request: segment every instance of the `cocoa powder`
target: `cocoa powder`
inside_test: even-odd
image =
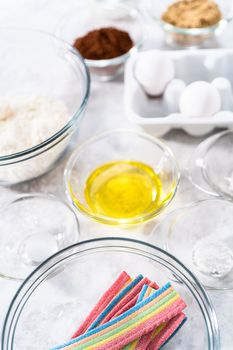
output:
[[[128,52],[133,46],[133,42],[131,38],[127,32],[111,27],[107,27],[105,28],[97,29],[89,32],[84,36],[76,39],[73,45],[81,54],[84,58],[92,60],[111,59],[122,55]]]

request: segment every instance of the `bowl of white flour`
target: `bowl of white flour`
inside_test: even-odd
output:
[[[88,70],[83,60],[73,48],[61,40],[49,34],[38,31],[20,29],[0,28],[0,70],[1,74],[0,85],[0,185],[9,185],[28,180],[39,176],[53,168],[68,146],[79,125],[85,110],[89,94],[90,82]]]

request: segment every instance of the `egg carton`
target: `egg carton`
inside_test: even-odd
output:
[[[187,85],[195,81],[201,80],[209,82],[218,77],[224,77],[230,81],[232,87],[231,91],[222,96],[222,102],[221,111],[210,117],[198,117],[198,118],[183,116],[178,110],[171,110],[171,107],[167,105],[164,97],[148,97],[134,77],[134,65],[136,57],[130,58],[125,67],[124,104],[127,117],[146,131],[153,133],[157,136],[161,136],[173,129],[182,129],[192,136],[201,136],[206,134],[217,128],[226,128],[233,129],[233,64],[233,49],[210,49],[191,51],[186,50],[174,51],[163,51],[174,61],[175,71],[175,78],[183,80]]]

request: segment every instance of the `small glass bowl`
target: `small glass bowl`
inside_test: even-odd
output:
[[[175,210],[167,215],[155,228],[152,233],[153,237],[152,241],[155,243],[161,239],[161,247],[175,256],[190,270],[195,274],[205,287],[216,290],[233,290],[233,234],[232,230],[233,224],[233,203],[219,199],[208,199],[195,202],[181,208]]]
[[[67,13],[59,22],[55,31],[56,35],[73,45],[76,38],[81,37],[88,33],[89,31],[106,27],[113,27],[128,32],[134,43],[133,48],[128,52],[118,57],[110,59],[96,60],[84,59],[91,73],[91,77],[98,81],[108,81],[114,79],[123,72],[125,61],[134,53],[141,48],[144,38],[144,21],[142,16],[136,8],[130,7],[123,4],[114,5],[110,2],[102,4],[99,3],[95,4],[93,3],[78,7]]]
[[[218,325],[212,305],[205,291],[194,275],[174,257],[162,250],[152,245],[139,241],[114,237],[85,241],[67,248],[50,258],[39,267],[27,278],[14,297],[7,314],[2,335],[2,350],[31,349],[33,343],[33,350],[48,349],[55,345],[68,340],[85,317],[90,311],[102,294],[123,270],[135,277],[140,273],[154,281],[160,286],[171,280],[174,287],[181,295],[187,305],[185,312],[187,316],[187,321],[180,331],[169,342],[168,348],[183,350],[191,349],[214,350],[220,350]]]
[[[18,195],[0,211],[0,228],[1,233],[0,248],[0,277],[11,279],[22,280],[26,278],[33,269],[50,256],[60,250],[78,241],[79,233],[79,224],[75,214],[69,206],[64,202],[51,195],[34,193],[32,194],[22,194]]]
[[[233,165],[232,161],[233,147],[233,131],[228,130],[211,136],[204,141],[197,147],[189,161],[188,168],[188,175],[189,179],[194,186],[206,193],[215,196],[219,196],[228,199],[233,200]]]
[[[184,47],[191,47],[196,48],[201,47],[205,48],[212,47],[213,43],[217,36],[221,34],[227,25],[233,18],[233,4],[231,0],[218,0],[214,1],[218,4],[223,17],[216,25],[200,28],[180,28],[165,22],[161,19],[162,15],[170,5],[176,2],[175,0],[151,1],[149,3],[149,13],[154,20],[159,23],[165,33],[165,37],[167,44],[175,48]]]
[[[77,130],[84,114],[89,95],[90,81],[88,70],[81,56],[68,44],[50,34],[36,30],[7,28],[2,27],[0,30],[0,45],[1,49],[0,58],[0,69],[1,73],[0,90],[0,96],[47,96],[53,99],[61,100],[66,105],[70,115],[69,121],[59,130],[41,143],[13,154],[4,155],[0,154],[0,185],[10,185],[21,182],[26,181],[39,176],[52,169],[58,162],[70,143],[72,138]],[[47,118],[53,118],[53,115],[48,115]],[[22,122],[22,127],[26,128],[26,126]],[[32,131],[28,129],[28,134]]]
[[[84,214],[100,223],[114,225],[126,225],[142,223],[153,218],[157,215],[170,203],[176,192],[180,175],[176,161],[172,152],[163,142],[147,134],[133,130],[121,129],[117,129],[108,131],[89,140],[79,147],[71,156],[66,167],[64,176],[67,196],[70,202]],[[89,206],[85,198],[84,193],[87,179],[94,170],[105,163],[117,161],[126,160],[141,162],[150,166],[160,178],[162,183],[162,192],[158,208],[141,214],[132,218],[118,218],[97,214]]]

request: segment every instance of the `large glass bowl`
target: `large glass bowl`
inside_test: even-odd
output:
[[[21,95],[26,96],[34,96],[39,95],[61,100],[67,106],[70,116],[69,122],[60,130],[55,134],[41,143],[29,149],[23,150],[17,153],[4,156],[0,155],[0,185],[7,185],[28,180],[38,176],[50,170],[56,163],[66,148],[70,141],[71,137],[77,129],[85,109],[89,94],[89,73],[83,60],[73,48],[59,39],[49,34],[34,30],[2,28],[0,30],[0,69],[1,73],[0,90],[0,96],[17,96]],[[53,115],[48,115],[48,118],[53,118]]]
[[[227,25],[233,18],[233,4],[231,0],[216,0],[215,3],[217,3],[222,14],[222,20],[215,25],[207,27],[201,28],[180,28],[171,24],[165,22],[161,19],[162,15],[170,5],[176,2],[176,0],[168,0],[158,1],[150,0],[148,7],[150,16],[161,26],[164,31],[165,35],[166,42],[170,45],[176,48],[177,47],[205,47],[207,48],[213,46],[215,38],[220,34],[221,34]]]
[[[103,133],[89,140],[79,147],[71,156],[66,167],[65,174],[65,181],[66,191],[69,201],[84,214],[93,219],[101,223],[113,225],[127,225],[141,223],[153,218],[161,212],[172,200],[176,192],[180,176],[178,167],[174,156],[171,150],[160,140],[149,135],[135,130],[119,129],[115,129]],[[141,162],[151,167],[161,180],[162,188],[159,203],[155,209],[150,207],[146,211],[129,218],[118,218],[98,213],[91,208],[88,203],[85,196],[86,181],[91,173],[97,168],[106,163],[123,160]]]
[[[133,276],[141,273],[161,285],[170,280],[187,304],[186,312],[188,319],[182,328],[164,349],[175,349],[184,350],[191,349],[214,350],[220,349],[218,327],[214,310],[206,293],[194,275],[175,258],[164,251],[152,245],[135,240],[115,238],[108,238],[86,241],[72,246],[51,257],[31,274],[19,289],[12,302],[6,317],[2,337],[2,350],[32,350],[48,349],[54,345],[69,339],[85,316],[92,308],[100,296],[123,269]]]
[[[122,55],[115,58],[98,60],[84,59],[89,68],[92,78],[99,81],[106,81],[114,79],[124,71],[124,64],[129,57],[141,47],[144,39],[145,31],[144,19],[140,12],[136,8],[120,4],[108,2],[102,4],[100,3],[94,3],[88,4],[88,1],[85,5],[81,5],[65,14],[58,23],[55,30],[55,34],[73,45],[75,39],[84,36],[90,31],[107,27],[113,27],[128,32],[134,44],[130,51]]]

